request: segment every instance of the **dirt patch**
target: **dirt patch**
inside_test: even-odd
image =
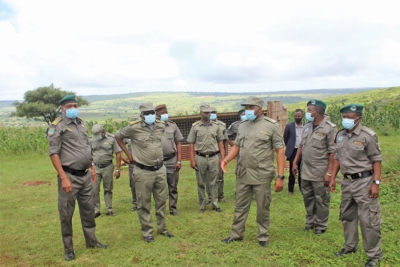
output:
[[[47,184],[49,184],[49,182],[43,181],[30,181],[22,183],[22,185],[31,186],[37,186]]]

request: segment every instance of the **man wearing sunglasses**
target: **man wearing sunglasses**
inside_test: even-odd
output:
[[[151,195],[153,194],[156,212],[158,233],[167,237],[174,237],[167,230],[165,223],[165,218],[167,194],[166,168],[163,164],[163,153],[161,141],[165,131],[165,123],[156,119],[155,110],[152,103],[148,102],[140,105],[139,109],[141,113],[140,119],[132,122],[127,126],[117,131],[115,138],[122,149],[127,156],[130,162],[134,164],[135,185],[137,196],[138,214],[141,225],[142,234],[145,241],[150,242],[154,240],[152,218],[150,211],[151,207]],[[132,151],[128,152],[123,142],[124,137],[132,140]]]

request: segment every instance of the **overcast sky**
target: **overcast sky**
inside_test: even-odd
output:
[[[380,87],[400,85],[400,1],[338,0],[333,1],[283,0],[276,1],[194,0],[127,1],[77,0],[26,0],[0,1],[0,100],[22,99],[25,91],[54,83],[55,87],[75,91],[79,95],[108,94],[144,91],[220,91],[227,92],[270,91],[327,88]]]

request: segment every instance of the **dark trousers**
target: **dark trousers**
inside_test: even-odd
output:
[[[290,158],[288,159],[290,164],[290,170],[288,187],[288,191],[292,193],[294,192],[295,180],[296,177],[294,176],[292,172],[293,168],[293,163],[298,149],[296,148],[295,148]],[[298,163],[298,171],[299,169],[298,176],[298,185],[301,193],[301,177],[300,173],[301,173],[300,169],[301,163],[301,159]]]

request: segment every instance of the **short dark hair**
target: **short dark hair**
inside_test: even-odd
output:
[[[294,113],[299,112],[301,112],[304,116],[304,113],[302,109],[296,109]]]

